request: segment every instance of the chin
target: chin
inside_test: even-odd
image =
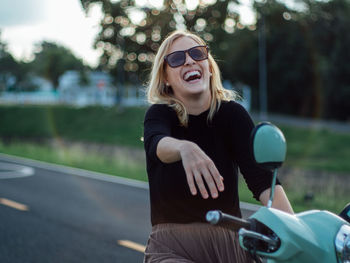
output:
[[[196,95],[198,96],[206,93],[209,89],[209,87],[206,87],[202,85],[197,86],[197,84],[194,88],[194,86],[186,87],[186,89],[188,93],[188,94],[192,95]]]

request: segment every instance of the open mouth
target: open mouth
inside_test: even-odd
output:
[[[202,75],[200,71],[196,70],[192,71],[190,71],[185,73],[183,77],[183,78],[186,82],[190,82],[196,80],[201,79]]]

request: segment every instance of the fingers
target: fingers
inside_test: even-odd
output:
[[[218,191],[222,192],[224,190],[223,177],[219,173],[217,169],[211,160],[207,160],[205,165],[199,166],[199,167],[193,164],[189,168],[185,169],[188,184],[192,195],[197,195],[197,187],[203,199],[207,199],[209,197],[208,190],[209,190],[211,197],[215,199],[219,195]]]
[[[214,163],[197,145],[193,143],[186,142],[181,145],[181,157],[184,169],[186,174],[188,185],[192,195],[196,195],[198,190],[203,198],[205,199],[209,198],[208,190],[209,190],[211,197],[215,199],[219,195],[218,191],[224,191],[223,177],[221,176]]]
[[[185,168],[185,171],[187,179],[188,185],[192,194],[192,195],[196,195],[197,193],[197,192],[193,178],[192,172],[190,170],[186,170]]]
[[[209,166],[210,173],[214,176],[212,176],[215,181],[217,188],[220,192],[224,191],[224,186],[223,182],[224,178],[220,175],[218,170],[217,169],[214,164],[213,164]]]
[[[203,198],[206,199],[209,197],[207,190],[203,181],[202,176],[197,170],[194,174],[194,177],[198,188]]]

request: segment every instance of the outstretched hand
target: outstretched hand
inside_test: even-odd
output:
[[[224,191],[223,177],[219,173],[214,163],[204,152],[198,145],[192,142],[188,141],[182,141],[179,148],[182,161],[184,169],[186,174],[188,185],[192,194],[197,195],[197,191],[196,184],[199,191],[204,199],[207,199],[209,196],[208,192],[205,186],[204,181],[207,185],[209,189],[211,195],[214,199],[218,197],[218,191]]]

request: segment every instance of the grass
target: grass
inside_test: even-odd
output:
[[[345,173],[350,174],[350,149],[350,134],[341,134],[325,130],[311,129],[306,129],[282,126],[281,128],[285,135],[287,142],[287,155],[286,166],[297,167],[312,170]]]
[[[33,143],[27,141],[60,141],[60,139],[93,143],[99,143],[111,145],[123,145],[131,148],[142,149],[143,145],[140,139],[143,133],[143,119],[146,108],[129,108],[125,109],[96,107],[76,108],[64,106],[0,106],[0,135],[6,144],[0,142],[0,152],[55,163],[131,178],[146,181],[145,165],[137,162],[130,156],[103,154],[74,146],[69,147],[59,144],[54,147],[48,145]],[[348,193],[350,170],[350,134],[342,134],[320,129],[304,129],[277,124],[284,133],[287,140],[288,149],[287,158],[284,166],[291,170],[297,170],[293,173],[281,172],[282,181],[295,211],[300,211],[313,208],[330,210],[338,213],[346,203],[350,201]],[[240,199],[244,201],[256,203],[243,181],[240,179]],[[305,196],[311,193],[315,197],[311,200],[305,200]],[[325,174],[321,179],[320,174]]]
[[[296,176],[293,174],[281,176],[280,180],[290,201],[295,212],[302,212],[302,211],[315,209],[322,210],[328,210],[337,214],[344,208],[346,204],[350,202],[348,191],[350,185],[344,179],[334,178],[323,179],[317,183],[315,183],[307,179],[307,176],[302,175]],[[260,205],[260,202],[256,201],[252,196],[252,194],[248,189],[243,179],[240,177],[239,184],[240,201],[243,201]]]
[[[0,144],[0,152],[12,155],[24,157],[51,163],[59,164],[84,169],[119,176],[138,180],[147,181],[147,178],[144,164],[136,161],[127,156],[116,153],[111,155],[102,155],[94,151],[88,151],[78,146],[71,147],[56,145],[52,146],[46,145],[41,145],[30,143],[12,143],[9,145]]]
[[[37,140],[62,138],[74,141],[92,142],[109,144],[114,145],[122,145],[131,147],[142,148],[143,144],[140,139],[143,134],[143,119],[146,109],[143,107],[138,107],[123,109],[115,107],[111,108],[95,107],[76,108],[65,106],[32,106],[0,106],[0,137],[9,140],[23,139],[26,140]],[[350,174],[350,134],[341,134],[325,130],[313,129],[305,129],[279,125],[279,126],[286,136],[288,147],[287,159],[285,165],[291,167],[297,167],[305,169]]]

